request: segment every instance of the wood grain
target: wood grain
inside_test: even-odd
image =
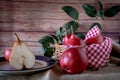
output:
[[[44,36],[50,34],[55,34],[56,30],[67,22],[71,20],[72,20],[68,15],[61,10],[61,7],[64,6],[69,5],[74,7],[78,10],[80,14],[79,19],[80,20],[79,22],[80,26],[79,27],[78,32],[82,32],[86,34],[86,33],[88,30],[90,25],[95,22],[99,22],[102,26],[102,34],[103,36],[107,36],[111,38],[116,42],[119,42],[120,32],[120,13],[119,13],[115,16],[110,18],[106,17],[105,16],[105,20],[98,19],[87,16],[82,8],[82,5],[86,3],[88,3],[96,7],[97,9],[97,0],[0,0],[0,50],[7,48],[12,48],[14,41],[15,43],[15,38],[14,33],[17,33],[21,40],[25,42],[35,54],[41,54],[41,47],[43,47],[39,44],[38,40]],[[101,0],[104,6],[104,8],[107,8],[114,5],[120,5],[120,0]]]
[[[13,11],[20,11],[18,12],[23,11],[29,11],[27,12],[31,11],[35,11],[46,12],[63,12],[61,9],[62,6],[66,6],[67,5],[75,7],[79,12],[84,12],[82,8],[82,5],[86,3],[87,0],[83,2],[85,3],[80,3],[82,1],[79,1],[79,3],[73,3],[77,0],[72,1],[74,2],[72,3],[68,3],[71,1],[67,1],[65,0],[64,3],[59,3],[51,2],[53,3],[45,2],[43,2],[47,0],[42,1],[44,0],[42,0],[41,2],[36,2],[32,0],[34,2],[28,1],[27,2],[23,0],[24,1],[19,0],[21,1],[0,1],[0,9],[4,11],[5,10],[6,11],[7,10],[15,12]],[[108,2],[110,3],[103,3],[105,8],[107,8],[111,6],[120,4],[120,2],[111,1],[113,2],[111,4],[109,0]],[[88,0],[89,4],[90,4],[96,7],[97,7],[97,2],[92,3],[91,1],[89,2]],[[57,2],[59,0],[55,1]],[[48,0],[50,1],[52,0]]]
[[[1,15],[0,20],[4,19],[3,20],[5,19],[5,21],[7,17],[8,21],[10,19],[17,20],[15,19],[20,19],[24,21],[25,18],[25,20],[28,19],[34,19],[32,18],[39,19],[53,19],[60,20],[58,19],[63,20],[71,20],[71,19],[66,13],[62,12],[56,12],[56,14],[54,10],[54,12],[48,12],[34,11],[19,11],[15,10],[17,11],[12,12],[14,11],[1,11],[0,13],[0,17]],[[85,19],[92,20],[96,20],[96,18],[92,18],[86,15],[85,12],[80,12],[79,15],[79,19],[84,20]],[[105,20],[119,20],[120,18],[120,13],[119,13],[115,16],[110,18],[106,17],[105,16]]]
[[[51,34],[56,34],[54,33],[48,33],[34,32],[16,32],[18,35],[21,40],[24,41],[39,41],[39,38],[40,40],[43,36]],[[9,42],[14,41],[16,40],[16,38],[14,34],[15,32],[5,32],[0,32],[0,41],[4,42],[8,42],[11,41]],[[103,33],[103,36],[105,36],[113,38],[113,41],[115,39],[116,41],[119,37],[119,33],[112,33],[112,36],[111,33]],[[1,43],[1,45],[2,45],[2,44]]]
[[[58,4],[63,3],[71,3],[75,4],[75,3],[79,4],[80,3],[96,3],[98,1],[96,0],[12,0],[12,2],[25,2],[36,3],[41,2],[39,3],[43,2],[54,3],[60,3]],[[100,0],[104,3],[120,3],[120,1],[118,0],[113,0],[115,1],[111,0]],[[0,1],[4,1],[6,0],[2,0]]]
[[[69,21],[71,20],[47,20],[43,19],[45,20],[39,20],[33,19],[31,20],[25,20],[29,22],[16,22],[18,21],[14,22],[15,21],[11,22],[1,22],[0,25],[0,31],[41,31],[52,32],[56,32],[57,29],[62,26]],[[119,25],[120,21],[116,20],[112,21],[104,20],[106,21],[96,20],[98,21],[90,20],[82,20],[78,23],[80,24],[79,29],[78,31],[83,32],[87,32],[89,28],[89,26],[95,22],[96,22],[100,23],[102,27],[102,31],[105,32],[119,32],[120,30],[120,26],[119,28],[120,24]]]

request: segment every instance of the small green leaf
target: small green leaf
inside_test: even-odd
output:
[[[74,8],[70,6],[63,6],[62,9],[65,13],[66,11],[66,15],[67,14],[72,18],[76,20],[78,20],[79,15],[78,11]]]
[[[97,16],[101,17],[102,20],[104,20],[104,11],[102,3],[99,1],[98,0],[98,5],[99,9],[97,13]]]
[[[89,28],[89,30],[93,28],[93,27],[97,25],[101,31],[102,28],[101,25],[98,23],[96,22],[92,24]]]
[[[85,35],[84,34],[80,32],[76,32],[75,35],[80,38],[84,40],[85,39]]]
[[[52,57],[55,50],[55,48],[54,47],[50,47],[48,48],[44,48],[44,56],[51,57]]]
[[[60,35],[62,30],[62,27],[59,27],[56,32],[56,36]]]
[[[51,34],[51,35],[56,41],[57,43],[58,41],[58,40],[56,36]]]
[[[100,0],[99,2],[98,0],[98,5],[99,9],[103,9],[103,5]]]
[[[73,21],[69,21],[69,22],[63,25],[64,29],[65,27],[67,31],[70,35],[71,33],[71,26],[73,26],[73,31],[75,32],[78,28],[79,26],[77,22]],[[63,32],[65,36],[65,31],[63,30],[62,29],[62,34]]]
[[[112,17],[116,15],[120,10],[120,5],[116,5],[114,6],[113,6],[107,9],[104,14],[106,17]]]
[[[92,6],[88,4],[86,4],[82,5],[82,6],[86,14],[91,17],[96,17],[97,12],[95,8]]]
[[[51,36],[46,36],[42,37],[39,41],[42,45],[42,48],[44,52],[44,55],[50,57],[52,56],[55,50],[54,51],[54,47],[51,47],[50,44],[54,44],[55,42],[54,43],[54,38]]]
[[[43,37],[38,41],[43,44],[46,43],[50,43],[54,44],[54,39],[50,36],[45,36]]]
[[[58,43],[62,44],[60,43],[62,43],[62,39],[64,35],[64,32],[62,32],[63,28],[61,27],[59,28],[58,28],[56,32],[56,36],[58,40]]]

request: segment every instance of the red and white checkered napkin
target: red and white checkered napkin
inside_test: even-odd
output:
[[[86,50],[87,48],[88,54],[88,66],[94,68],[94,69],[98,69],[102,66],[104,65],[105,61],[109,56],[112,49],[112,40],[110,38],[106,37],[104,37],[103,42],[99,44],[96,44],[94,43],[90,45],[87,45]],[[90,38],[91,38],[101,35],[100,30],[97,26],[97,25],[90,30],[88,32],[86,36],[84,41]]]
[[[100,35],[100,30],[97,25],[95,26],[91,29],[89,30],[85,38],[85,40],[86,40],[93,37]]]
[[[103,42],[100,44],[92,44],[87,46],[86,48],[88,52],[88,63],[89,67],[91,67],[95,69],[98,69],[104,65],[105,61],[109,56],[111,52],[112,48],[112,43],[111,45],[112,41],[110,38],[106,37],[105,37]]]

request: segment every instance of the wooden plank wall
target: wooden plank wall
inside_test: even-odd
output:
[[[16,32],[21,39],[21,40],[25,41],[32,51],[36,54],[41,54],[41,46],[38,42],[39,39],[45,35],[50,34],[55,34],[55,31],[61,26],[65,23],[71,20],[71,18],[62,11],[61,8],[62,6],[69,5],[74,7],[79,11],[80,15],[80,18],[79,16],[81,26],[80,26],[78,31],[83,32],[87,32],[88,30],[89,25],[90,25],[94,22],[100,22],[103,28],[103,35],[110,37],[115,41],[117,42],[119,41],[120,33],[120,13],[119,13],[114,17],[110,18],[106,18],[106,16],[104,21],[100,19],[92,18],[88,17],[85,13],[81,6],[86,3],[89,3],[95,6],[97,6],[97,0],[0,0],[0,50],[7,48],[9,48],[11,49],[15,40],[15,38],[14,33]],[[105,9],[106,8],[110,6],[120,4],[120,0],[101,0],[104,5]]]

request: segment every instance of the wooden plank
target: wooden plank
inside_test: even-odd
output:
[[[42,37],[46,35],[48,35],[48,33],[32,32],[16,32],[18,35],[21,40],[24,41],[37,41]],[[15,32],[5,32],[0,32],[0,41],[8,42],[9,41],[16,41],[16,38],[14,34]]]
[[[36,19],[50,19],[48,20],[52,19],[53,21],[53,19],[57,20],[55,19],[60,20],[69,20],[73,19],[66,14],[67,13],[61,12],[63,13],[59,12],[54,13],[56,12],[47,12],[33,11],[19,11],[21,12],[17,11],[12,12],[14,11],[1,11],[0,14],[0,21],[12,21],[10,20],[18,21],[22,21],[26,22],[26,20],[29,21],[27,20]],[[96,18],[92,18],[88,16],[83,12],[82,12],[80,13],[79,14],[79,19],[84,20],[82,19],[92,20],[96,20]],[[120,20],[120,14],[119,12],[116,16],[109,18],[110,17],[105,17],[105,20]]]
[[[49,34],[50,33],[46,33],[34,32],[17,32],[17,33],[19,37],[22,41],[27,41],[25,42],[29,41],[28,42],[34,42],[32,41],[37,42],[38,42],[40,38]],[[14,33],[15,32],[0,32],[0,42],[7,43],[8,42],[12,42],[16,41],[16,39]],[[120,34],[119,33],[115,33],[111,32],[112,33],[105,32],[107,33],[103,33],[103,35],[113,38],[113,40],[117,40],[118,42]],[[28,44],[31,45],[30,43]],[[1,43],[1,45],[2,45],[2,44]],[[37,44],[37,46],[38,46],[38,45]]]
[[[41,47],[29,47],[30,50],[36,55],[43,55],[43,51]],[[6,47],[8,46],[4,47],[0,47],[0,51],[7,49],[12,49],[12,47]]]
[[[15,41],[0,41],[0,47],[13,47],[13,45]],[[37,41],[24,41],[28,46],[33,47],[42,47],[42,45]],[[116,35],[104,34],[102,35],[105,36],[112,38],[110,39],[113,39],[113,41],[118,42],[119,42],[119,37]]]
[[[67,5],[75,7],[79,12],[84,12],[82,8],[83,3],[80,4],[80,3],[79,4],[77,3],[78,4],[72,3],[67,2],[69,3],[64,3],[58,4],[60,3],[43,3],[39,2],[41,3],[37,3],[31,2],[33,3],[25,2],[14,2],[4,1],[0,1],[0,10],[3,11],[9,10],[10,11],[14,11],[12,12],[16,11],[20,12],[21,11],[34,11],[49,12],[56,12],[54,13],[59,12],[63,12],[61,9],[62,6],[66,6]],[[107,8],[113,5],[117,5],[120,4],[120,0],[119,3],[113,3],[115,4],[111,3],[107,3],[103,4],[106,5],[103,7]],[[89,4],[93,5],[93,6],[97,7],[97,3],[94,4],[89,2]],[[81,2],[82,1],[78,1],[80,2]]]
[[[14,41],[6,41],[8,42],[4,41],[0,41],[0,47],[13,47],[14,43],[16,42]],[[42,45],[38,42],[40,41],[24,41],[24,44],[25,42],[28,46],[35,47],[42,47]]]
[[[49,12],[63,12],[61,9],[61,7],[66,5],[70,5],[81,11],[83,9],[79,6],[82,6],[80,4],[74,5],[76,4],[63,4],[49,3],[34,3],[20,2],[11,2],[7,1],[9,2],[0,2],[0,9],[3,10],[17,11],[15,10],[20,11],[34,11]]]
[[[13,0],[10,2],[23,2],[36,3],[46,2],[51,3],[72,3],[76,4],[83,3],[96,3],[98,1],[96,0]],[[111,0],[101,0],[102,2],[107,3],[120,3],[120,1],[118,0],[113,0],[115,1]],[[0,1],[4,1],[6,0],[2,0]]]
[[[119,42],[119,40],[120,34],[101,34],[104,36],[111,38],[113,41],[118,42]]]
[[[8,22],[10,21],[6,22],[8,21],[2,22],[0,24],[0,31],[3,31],[1,32],[6,31],[37,31],[52,32],[56,32],[57,29],[62,26],[70,20],[52,20],[42,19],[44,20],[37,19],[39,20],[35,19],[30,19],[32,20],[28,20],[28,22],[23,22],[25,21],[21,22],[13,21]],[[120,22],[119,20],[115,20],[111,21],[107,20],[101,21],[103,20],[80,20],[79,24],[80,24],[79,30],[77,31],[83,32],[87,32],[89,28],[89,26],[95,22],[97,22],[101,24],[103,28],[102,31],[105,32],[118,32],[120,31],[120,27],[118,26],[120,26]]]

